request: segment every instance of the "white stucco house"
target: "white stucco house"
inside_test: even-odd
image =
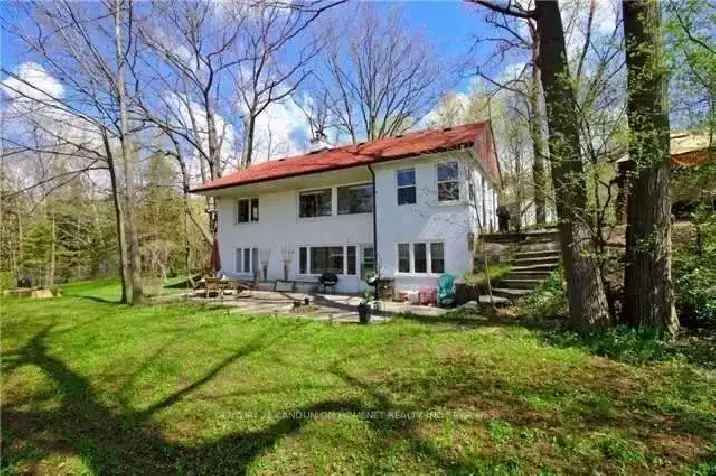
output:
[[[259,163],[201,185],[194,192],[215,197],[218,220],[218,238],[221,272],[240,279],[287,280],[302,283],[315,282],[324,271],[338,275],[336,292],[357,293],[367,289],[366,279],[377,272],[381,278],[392,279],[394,290],[416,290],[436,286],[437,277],[449,272],[459,279],[472,268],[472,239],[483,230],[497,228],[496,213],[500,175],[490,123],[484,122],[448,128],[420,131],[378,141],[318,150],[302,155]]]

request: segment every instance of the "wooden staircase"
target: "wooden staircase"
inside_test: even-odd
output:
[[[509,274],[493,284],[493,295],[515,300],[530,293],[537,287],[548,279],[550,273],[559,267],[560,261],[559,237],[556,229],[530,231],[520,233],[498,234],[482,236],[486,243],[492,243],[506,246],[508,258],[506,262],[512,266]]]

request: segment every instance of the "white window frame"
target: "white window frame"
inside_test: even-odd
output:
[[[415,167],[405,167],[395,171],[396,195],[396,202],[398,206],[408,206],[417,204],[418,199],[417,188],[417,171]],[[415,188],[415,202],[399,203],[398,196],[399,198],[399,190],[408,188]],[[407,171],[412,171],[414,176],[414,181],[412,185],[399,185],[398,178],[400,172],[404,172]]]
[[[259,197],[252,197],[248,198],[240,198],[235,201],[235,225],[239,225],[254,224],[259,222],[260,218],[260,201]],[[248,202],[248,221],[241,221],[240,216],[240,202]],[[253,213],[251,202],[255,199],[258,203],[257,215],[254,219]]]
[[[435,168],[435,190],[437,203],[442,204],[454,204],[460,202],[462,194],[461,190],[461,182],[460,178],[462,174],[461,171],[461,165],[460,161],[456,159],[446,160],[436,163]],[[442,183],[452,183],[454,182],[457,184],[458,198],[450,200],[440,200],[439,191],[439,185]],[[452,163],[456,163],[457,177],[453,180],[439,180],[439,167]]]
[[[341,272],[336,274],[343,276],[350,277],[354,276],[360,278],[360,272],[362,261],[362,246],[358,244],[348,244],[338,245],[323,244],[319,245],[301,245],[296,248],[296,272],[297,276],[314,277],[320,276],[323,273],[314,273],[311,264],[312,248],[342,248],[343,252],[343,268]],[[356,247],[355,258],[355,274],[348,274],[348,257],[347,248],[350,247]],[[306,248],[306,273],[301,273],[300,266],[300,248]]]
[[[447,259],[446,252],[447,248],[445,244],[444,240],[430,240],[428,241],[403,241],[395,244],[396,258],[396,270],[395,274],[402,276],[426,276],[437,277],[447,272]],[[443,251],[444,271],[439,273],[433,273],[432,270],[431,244],[443,244]],[[422,244],[426,246],[427,272],[415,272],[415,253],[414,248],[416,244]],[[401,244],[407,244],[409,251],[409,272],[401,272],[399,266],[400,261],[399,246]]]
[[[296,214],[298,220],[319,220],[333,217],[337,215],[337,194],[335,186],[329,186],[325,187],[315,187],[296,191]],[[322,192],[330,189],[331,199],[331,213],[328,215],[322,215],[302,217],[300,214],[301,212],[301,195],[313,192]]]
[[[338,194],[340,189],[348,188],[352,188],[360,186],[367,186],[372,188],[373,184],[370,182],[355,182],[357,183],[344,184],[338,185],[334,187],[335,206],[333,207],[335,216],[347,216],[365,214],[373,213],[373,201],[371,196],[371,210],[362,212],[339,213],[339,198]],[[373,189],[371,193],[375,193]]]
[[[253,275],[259,272],[259,269],[254,269],[255,262],[260,268],[260,263],[259,248],[251,246],[239,247],[235,248],[235,270],[236,274],[247,275]],[[249,259],[249,269],[248,271],[244,269],[245,257],[246,251],[248,251]],[[255,253],[257,257],[253,257]]]

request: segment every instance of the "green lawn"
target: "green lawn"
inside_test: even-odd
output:
[[[371,326],[337,325],[264,316],[241,315],[187,304],[131,308],[116,304],[117,285],[108,282],[67,285],[64,297],[46,301],[8,300],[2,303],[2,471],[6,474],[165,474],[307,474],[401,473],[406,474],[551,474],[556,473],[715,474],[716,378],[713,371],[677,360],[636,366],[594,356],[577,347],[549,345],[539,332],[509,322],[471,321],[438,322],[399,318],[388,324]]]

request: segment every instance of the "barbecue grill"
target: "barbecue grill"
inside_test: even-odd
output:
[[[335,287],[337,283],[338,279],[337,275],[335,273],[331,273],[325,272],[318,278],[318,282],[322,285],[324,294],[330,288],[332,293],[335,293]]]

